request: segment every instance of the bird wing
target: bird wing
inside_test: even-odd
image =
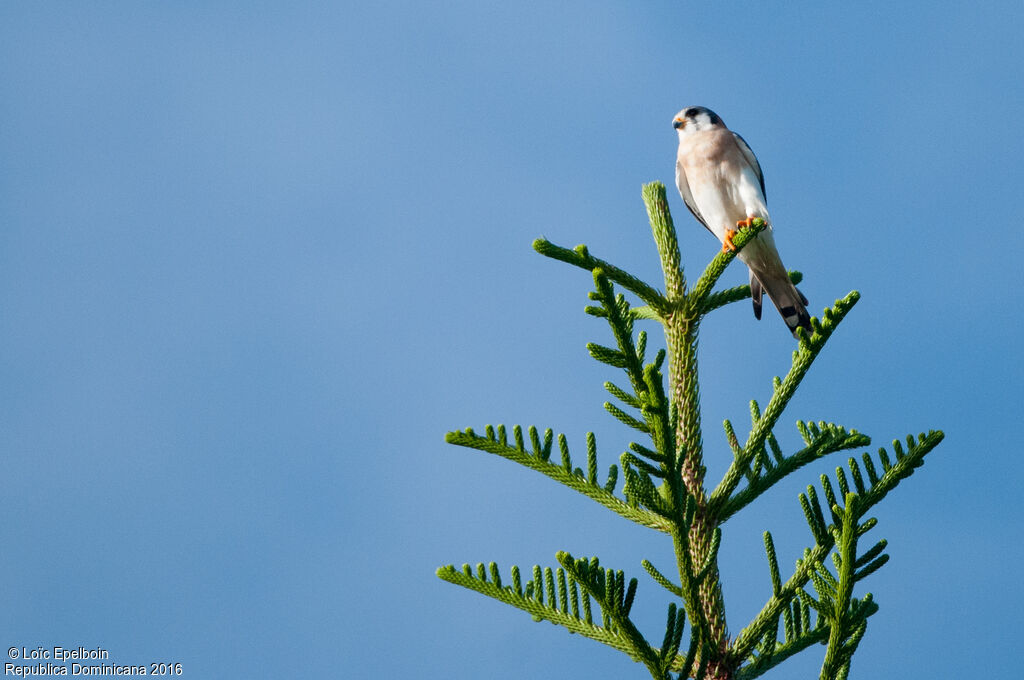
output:
[[[687,207],[697,220],[702,224],[714,235],[714,231],[709,226],[697,207],[686,177],[685,170],[681,162],[677,159],[676,170],[676,184],[682,198]]]
[[[761,188],[762,194],[766,202],[766,193],[763,172],[755,155],[747,143],[739,134],[732,132],[735,141],[743,157],[755,171]]]
[[[752,269],[748,269],[749,275],[749,282],[754,313],[756,319],[760,321],[762,313],[762,301],[763,289],[759,280]]]

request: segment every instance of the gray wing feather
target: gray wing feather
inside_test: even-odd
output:
[[[762,297],[763,291],[761,283],[752,270],[749,270],[749,281],[754,313],[756,319],[760,320],[762,313]]]
[[[734,138],[741,153],[745,159],[754,169],[757,175],[761,187],[762,195],[767,201],[763,172],[755,155],[743,138],[739,134],[732,132]]]
[[[677,187],[686,206],[698,221],[702,224],[714,235],[714,233],[708,225],[696,205],[691,191],[689,187],[685,172],[677,160],[676,169],[676,181]]]

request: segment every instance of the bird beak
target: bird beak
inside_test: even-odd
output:
[[[687,121],[683,118],[677,118],[674,120],[673,127],[678,130],[685,127]]]

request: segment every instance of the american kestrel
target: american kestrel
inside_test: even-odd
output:
[[[728,129],[720,117],[706,107],[694,106],[683,109],[675,116],[673,124],[678,133],[679,143],[676,167],[676,183],[684,202],[696,218],[723,243],[723,250],[735,250],[732,241],[736,229],[749,226],[753,218],[761,218],[769,225],[737,255],[749,268],[750,285],[755,317],[761,319],[762,290],[767,292],[791,331],[795,334],[799,326],[811,331],[810,318],[805,306],[807,301],[791,282],[775,246],[770,217],[766,205],[764,179],[758,160],[742,137]]]

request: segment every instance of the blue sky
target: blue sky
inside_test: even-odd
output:
[[[583,313],[590,276],[532,253],[533,238],[578,244],[657,283],[660,271],[640,197],[643,182],[672,182],[675,147],[671,116],[685,105],[709,105],[750,142],[764,169],[778,246],[816,312],[854,288],[864,295],[811,372],[777,429],[784,446],[796,447],[795,419],[834,421],[870,434],[876,445],[935,427],[948,438],[877,512],[892,562],[863,584],[881,605],[854,662],[853,677],[950,677],[1011,677],[1021,598],[1019,407],[1022,381],[1019,217],[1024,8],[1019,4],[860,3],[855,10],[815,4],[383,2],[379,3],[5,3],[0,10],[0,442],[5,473],[0,536],[0,644],[104,647],[116,663],[182,662],[186,677],[646,677],[642,668],[615,652],[436,579],[434,569],[448,563],[552,564],[557,550],[593,555],[642,578],[636,614],[653,639],[663,623],[662,593],[640,573],[640,559],[670,560],[666,541],[507,461],[443,444],[445,431],[500,422],[552,426],[580,450],[587,430],[597,433],[602,468],[617,460],[630,435],[600,408],[611,370],[588,359],[585,342],[609,342],[606,327]],[[787,370],[793,341],[769,308],[760,324],[741,303],[704,320],[700,352],[705,441],[711,478],[725,470],[722,419],[744,424],[749,398],[767,399],[772,377]],[[795,496],[842,460],[834,458],[797,474],[727,526],[722,551],[725,597],[733,633],[757,611],[769,590],[760,532],[772,529],[785,571],[809,539]],[[696,275],[718,247],[670,193],[688,274]],[[818,677],[819,649],[766,677]],[[724,276],[727,286],[746,280],[738,264]]]

